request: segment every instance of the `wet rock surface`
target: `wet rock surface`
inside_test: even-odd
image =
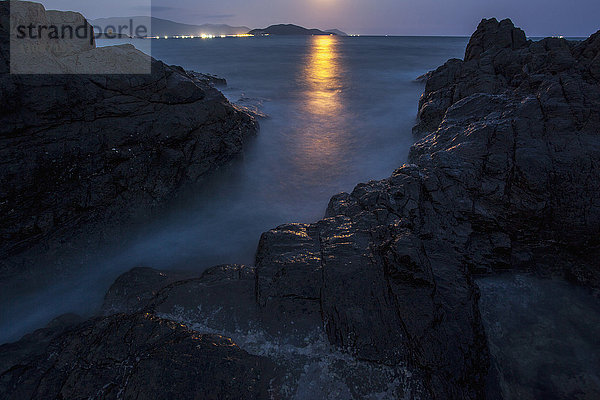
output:
[[[155,399],[190,398],[199,399],[268,399],[275,373],[271,362],[266,358],[251,355],[237,347],[230,339],[217,335],[199,334],[179,324],[147,314],[118,315],[96,318],[77,325],[68,321],[37,331],[14,344],[0,346],[0,392],[3,399],[48,398],[94,398],[109,399],[126,398]]]
[[[546,274],[561,274],[581,284],[597,287],[600,283],[597,263],[600,211],[600,190],[598,161],[600,157],[600,117],[596,111],[600,105],[600,80],[595,72],[600,50],[600,32],[581,42],[570,42],[563,39],[549,38],[536,42],[522,42],[522,32],[507,21],[483,20],[470,42],[466,54],[466,61],[452,60],[435,71],[428,80],[420,104],[421,121],[416,130],[431,133],[413,146],[410,159],[427,174],[433,171],[442,188],[430,192],[439,197],[451,184],[451,203],[444,205],[470,224],[468,248],[464,252],[471,269],[489,271],[507,268],[535,269]],[[496,40],[501,44],[480,52]]]
[[[460,262],[459,252],[439,237],[438,216],[432,206],[421,197],[425,185],[417,167],[405,167],[388,180],[358,186],[352,195],[344,194],[334,197],[329,206],[327,219],[311,225],[283,226],[265,234],[261,240],[257,260],[257,298],[263,312],[276,320],[321,319],[329,340],[359,358],[387,365],[406,363],[416,375],[421,376],[432,397],[447,398],[476,398],[482,395],[488,360],[486,341],[477,306],[478,292],[468,272]],[[457,228],[452,234],[461,234]]]
[[[152,63],[152,73],[136,75],[1,75],[0,83],[0,212],[3,216],[0,222],[0,276],[5,277],[24,270],[30,263],[14,256],[23,254],[33,246],[42,246],[46,255],[54,248],[66,248],[67,244],[83,232],[98,232],[96,239],[111,235],[109,231],[115,227],[143,218],[177,193],[180,188],[194,183],[241,152],[244,141],[256,132],[257,124],[253,117],[231,105],[221,93],[212,86],[216,78],[188,72],[155,60],[146,60]],[[84,49],[88,53],[102,53],[98,57],[104,60],[111,55],[119,60],[140,59],[145,57],[131,46],[122,46]],[[42,13],[45,20],[60,19],[61,13],[49,12],[45,14],[41,5],[23,2],[23,7],[32,12]],[[7,2],[2,2],[2,37],[6,39],[8,27]],[[2,40],[3,66],[8,62],[7,41]],[[77,47],[76,40],[65,44]]]
[[[426,90],[420,103],[420,122],[415,131],[424,136],[411,148],[410,163],[396,170],[390,179],[358,185],[351,194],[340,194],[331,199],[325,220],[309,225],[285,225],[263,235],[257,255],[257,299],[260,309],[276,321],[321,319],[330,342],[347,349],[358,357],[381,363],[405,362],[421,375],[432,398],[484,398],[489,365],[488,348],[478,304],[479,292],[472,275],[507,270],[530,270],[543,275],[558,275],[585,286],[598,287],[600,273],[597,263],[600,211],[600,145],[599,130],[600,84],[595,73],[600,47],[600,32],[580,43],[551,38],[532,43],[509,21],[483,20],[470,42],[464,60],[452,60],[427,76]]]
[[[187,71],[185,72],[193,78],[197,79],[205,83],[215,87],[223,87],[228,85],[226,79],[215,75],[195,72],[196,71]]]
[[[146,267],[137,267],[119,276],[111,286],[105,296],[102,308],[102,314],[107,315],[122,313],[134,313],[142,311],[160,290],[172,283],[184,280],[190,277],[191,273],[169,271],[165,272]]]
[[[255,268],[241,265],[222,265],[206,270],[201,277],[166,283],[171,277],[171,272],[137,268],[120,277],[107,293],[111,305],[122,303],[129,306],[137,302],[137,307],[130,309],[134,312],[141,310],[165,319],[185,324],[198,331],[227,336],[249,353],[271,359],[280,373],[278,380],[281,398],[308,399],[373,399],[427,398],[426,392],[421,383],[405,363],[397,362],[387,365],[357,358],[337,346],[330,343],[318,317],[312,318],[310,324],[298,317],[302,313],[296,312],[294,316],[262,313],[256,301],[255,289],[256,281]],[[155,293],[149,301],[139,294],[159,275],[164,277],[162,288]],[[110,311],[112,306],[107,309],[105,304],[104,312]]]
[[[255,299],[255,268],[241,265],[222,265],[208,269],[199,277],[191,277],[187,274],[168,271],[160,271],[148,268],[136,268],[120,276],[110,288],[105,297],[102,311],[106,316],[116,312],[134,313],[143,311],[159,315],[167,314],[172,315],[177,314],[180,321],[201,321],[213,331],[232,332],[251,329],[252,322],[257,320],[257,309]]]
[[[578,287],[558,279],[544,279],[528,274],[501,274],[481,278],[476,281],[482,292],[481,308],[492,357],[492,371],[496,376],[497,392],[505,399],[522,399],[526,400],[541,399],[597,399],[600,395],[600,352],[597,339],[600,335],[600,302],[584,288]]]

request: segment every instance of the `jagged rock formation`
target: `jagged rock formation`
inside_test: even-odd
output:
[[[120,276],[111,286],[109,290],[106,294],[102,309],[103,315],[109,315],[121,313],[132,314],[143,310],[159,291],[166,286],[175,282],[179,282],[191,277],[189,273],[177,272],[170,271],[168,274],[151,268],[143,267],[136,267]]]
[[[286,224],[262,235],[254,267],[223,266],[207,271],[201,278],[174,282],[156,277],[157,272],[136,270],[129,279],[119,279],[107,296],[105,311],[123,306],[127,312],[142,310],[161,315],[241,328],[245,322],[258,324],[269,333],[302,337],[305,332],[322,327],[330,343],[372,365],[406,366],[425,388],[424,399],[485,399],[490,355],[478,306],[479,290],[472,279],[475,274],[510,269],[524,269],[564,276],[582,285],[600,287],[597,262],[600,228],[600,117],[596,111],[600,108],[600,32],[580,44],[552,38],[532,43],[509,21],[483,20],[472,37],[463,60],[452,60],[428,75],[425,92],[420,103],[420,122],[414,131],[424,136],[411,149],[410,163],[401,167],[388,179],[359,184],[352,193],[333,196],[324,219],[312,224]],[[148,273],[153,283],[134,284],[131,279]],[[232,294],[240,297],[243,307],[236,307]]]
[[[257,259],[257,300],[266,312],[282,319],[299,310],[311,315],[320,315],[331,342],[351,349],[360,357],[384,363],[404,358],[422,372],[434,398],[481,398],[488,364],[485,338],[477,306],[478,292],[471,279],[472,274],[512,268],[532,269],[548,274],[561,274],[580,283],[597,288],[600,283],[597,261],[600,227],[600,116],[594,111],[600,108],[600,86],[596,72],[600,56],[600,32],[580,44],[552,38],[535,43],[525,41],[523,33],[508,21],[484,20],[470,41],[464,61],[452,60],[429,75],[420,108],[421,122],[416,131],[432,131],[412,147],[409,164],[397,170],[390,179],[358,185],[353,193],[334,196],[329,206],[326,219],[315,224],[282,226],[262,236]]]
[[[462,212],[476,226],[477,238],[470,240],[471,254],[467,263],[472,269],[535,268],[541,271],[565,273],[567,277],[583,284],[598,287],[600,283],[596,261],[600,215],[600,190],[598,161],[600,157],[600,116],[596,111],[600,105],[600,32],[579,43],[553,37],[536,42],[525,42],[521,31],[509,21],[484,20],[469,43],[464,61],[451,60],[430,76],[420,103],[420,122],[415,131],[433,133],[413,146],[410,160],[423,169],[441,171],[465,200],[472,203],[472,212]]]
[[[141,75],[1,75],[0,81],[0,215],[1,258],[0,273],[9,274],[24,267],[20,263],[10,264],[9,257],[21,253],[42,240],[51,239],[60,231],[58,240],[75,237],[78,229],[91,224],[101,230],[146,215],[151,210],[173,196],[176,191],[187,183],[193,183],[240,153],[245,140],[257,130],[257,124],[253,117],[231,105],[222,94],[212,87],[212,80],[151,59],[153,73]],[[71,52],[95,65],[96,59],[141,63],[145,56],[130,46],[79,49],[78,41],[68,41],[61,48],[72,46]],[[63,15],[57,12],[43,14],[43,6],[34,3],[17,2],[29,12],[49,23]],[[2,34],[6,38],[8,18],[2,18]],[[7,2],[1,2],[2,15],[6,15]],[[6,63],[7,52],[3,42],[3,58]],[[58,59],[57,54],[48,54],[48,59]],[[68,13],[67,18],[80,15],[73,13]]]
[[[315,224],[282,226],[263,235],[257,258],[257,301],[267,314],[284,320],[299,312],[321,318],[331,342],[350,349],[360,357],[386,363],[404,359],[421,371],[434,398],[482,398],[488,361],[485,338],[477,305],[478,293],[471,274],[513,268],[533,269],[548,274],[559,274],[596,288],[600,283],[597,261],[600,227],[600,115],[600,83],[596,74],[600,57],[600,32],[580,44],[552,38],[535,43],[525,41],[523,33],[509,21],[483,20],[470,42],[464,60],[451,60],[428,77],[420,109],[421,122],[416,131],[432,131],[412,147],[409,164],[399,168],[390,179],[358,185],[352,193],[333,197],[325,219]]]
[[[205,335],[192,331],[181,325],[147,314],[117,315],[80,322],[65,318],[54,322],[48,327],[26,336],[17,343],[0,346],[0,392],[2,399],[98,398],[107,399],[130,398],[153,399],[194,398],[209,399],[269,399],[275,376],[272,363],[266,358],[251,355],[240,349],[229,339],[216,335]]]

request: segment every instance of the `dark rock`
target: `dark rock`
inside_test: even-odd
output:
[[[25,337],[17,343],[0,346],[0,395],[3,399],[46,398],[91,398],[110,399],[123,398],[162,399],[185,398],[220,399],[262,399],[269,398],[275,376],[272,364],[266,358],[251,355],[238,348],[231,340],[218,335],[202,335],[174,322],[166,321],[148,314],[118,315],[93,319],[75,326],[45,328]]]
[[[236,265],[223,265],[206,270],[200,278],[183,280],[168,285],[155,294],[151,301],[142,303],[144,310],[162,318],[186,324],[196,330],[230,337],[242,348],[250,353],[267,357],[274,362],[281,378],[282,398],[330,399],[345,398],[371,398],[377,396],[388,398],[418,398],[424,391],[419,378],[407,371],[405,365],[386,365],[350,357],[331,345],[322,331],[319,317],[314,318],[309,325],[296,316],[284,315],[285,320],[277,321],[280,314],[268,315],[259,311],[255,295],[255,268]],[[140,269],[135,269],[119,278],[116,282],[124,282],[128,279],[141,283],[147,274]],[[113,297],[114,303],[131,304],[136,299],[119,290]],[[133,282],[126,287],[136,286]]]
[[[9,370],[19,360],[24,360],[45,352],[50,342],[77,324],[83,322],[83,318],[74,314],[66,314],[56,318],[48,323],[45,329],[39,329],[32,333],[26,335],[18,341],[18,345],[4,345],[0,346],[1,351],[0,358],[0,385],[5,383],[3,373]]]
[[[257,257],[257,299],[262,312],[274,321],[321,319],[330,341],[362,358],[386,364],[405,360],[424,376],[427,387],[434,398],[483,398],[489,362],[487,344],[478,307],[479,294],[471,275],[507,269],[527,269],[547,275],[556,274],[577,279],[579,283],[597,287],[600,274],[597,265],[600,225],[600,142],[598,135],[600,99],[600,85],[595,75],[598,50],[598,33],[580,44],[552,38],[532,43],[509,21],[483,21],[470,42],[465,61],[452,60],[429,75],[420,105],[420,122],[415,131],[427,135],[412,147],[409,164],[399,168],[390,179],[358,185],[352,193],[333,197],[325,219],[312,225],[285,225],[263,235]]]
[[[197,80],[205,84],[215,87],[224,87],[228,85],[226,79],[210,74],[200,73],[193,71],[185,71],[190,78]]]
[[[432,395],[441,398],[476,398],[482,394],[482,380],[486,373],[488,360],[485,337],[477,307],[478,294],[467,271],[462,267],[457,252],[436,233],[437,217],[425,198],[421,197],[426,184],[416,167],[408,167],[388,180],[358,186],[352,194],[333,197],[328,210],[328,218],[315,224],[298,226],[283,226],[263,235],[257,258],[257,297],[263,313],[274,321],[280,320],[284,324],[301,320],[308,324],[320,319],[331,343],[347,350],[359,358],[388,365],[407,363],[415,374],[423,378]],[[427,221],[424,227],[419,227],[421,220]]]
[[[256,131],[257,123],[253,117],[231,105],[221,93],[212,87],[215,78],[203,78],[152,59],[152,73],[143,75],[17,75],[3,74],[0,78],[0,209],[1,264],[0,273],[4,276],[23,271],[31,262],[10,259],[41,243],[47,248],[66,247],[65,243],[76,239],[82,231],[99,231],[97,237],[109,236],[111,229],[142,219],[177,193],[180,188],[199,181],[203,177],[241,152],[244,141]],[[90,49],[86,52],[124,52],[141,57],[133,47]],[[0,4],[5,12],[7,1]],[[3,18],[2,32],[7,28]],[[48,18],[55,18],[57,14],[49,14]]]
[[[130,313],[145,311],[160,315],[167,315],[179,321],[201,321],[209,329],[222,332],[234,332],[241,329],[248,330],[252,321],[257,321],[257,310],[254,291],[255,287],[255,279],[254,268],[240,265],[222,265],[208,269],[199,277],[192,278],[190,273],[175,273],[171,271],[160,271],[148,268],[136,268],[120,276],[111,287],[106,295],[102,310],[105,315],[123,312]]]
[[[465,52],[465,62],[477,58],[483,53],[491,49],[495,51],[503,49],[508,49],[515,50],[527,47],[528,43],[524,31],[514,26],[512,22],[508,18],[499,22],[494,18],[482,20],[477,29],[470,39]]]
[[[169,271],[165,272],[143,267],[137,267],[121,275],[111,286],[105,296],[102,308],[102,314],[107,315],[122,313],[135,313],[143,310],[159,291],[166,286],[172,283],[183,280],[190,277],[191,273]]]
[[[417,77],[415,80],[417,82],[422,83],[420,82],[424,83],[430,78],[433,73],[433,71],[430,71],[426,73]]]
[[[600,106],[599,80],[593,76],[594,62],[600,46],[597,33],[584,42],[571,43],[563,39],[549,38],[510,50],[505,47],[506,39],[497,39],[504,45],[491,48],[467,61],[453,60],[436,70],[427,82],[420,109],[421,121],[416,130],[420,132],[436,129],[432,134],[413,146],[410,160],[428,171],[434,170],[455,187],[454,191],[463,196],[465,204],[472,204],[473,210],[467,217],[485,239],[471,240],[470,247],[478,249],[469,265],[474,268],[487,270],[509,266],[527,268],[534,266],[541,271],[560,272],[582,283],[597,287],[600,282],[593,255],[598,253],[598,223],[600,219],[599,175],[600,141],[598,137],[599,115],[593,111]],[[483,21],[483,31],[474,35],[473,43],[488,42],[501,33],[490,33],[489,22]],[[517,29],[504,23],[504,30]],[[490,238],[490,232],[504,237]]]
[[[241,265],[221,265],[207,270],[197,279],[190,279],[169,285],[158,293],[149,305],[149,311],[159,315],[169,315],[177,320],[190,321],[201,321],[206,328],[216,331],[225,332],[248,331],[256,320],[257,310],[254,291],[255,281],[255,273],[254,268]]]

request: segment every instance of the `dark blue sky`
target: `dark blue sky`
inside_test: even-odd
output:
[[[338,28],[351,33],[368,34],[423,35],[470,35],[482,17],[510,18],[530,36],[562,35],[567,36],[587,36],[600,29],[600,0],[419,0],[169,0],[153,0],[152,5],[152,16],[193,24],[212,23],[224,23],[232,25],[245,25],[251,28],[262,27],[276,23],[292,23],[325,29]],[[81,11],[90,19],[114,16],[148,15],[150,2],[143,0],[104,0],[100,1],[62,0],[41,0],[48,8]]]

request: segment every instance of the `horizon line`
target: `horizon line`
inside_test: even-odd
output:
[[[348,30],[340,28],[330,28],[326,29],[318,28],[307,28],[300,24],[289,22],[270,23],[267,27],[275,25],[293,25],[308,29],[316,29],[324,31],[339,30],[345,33],[349,36],[378,37],[454,37],[456,38],[471,37],[474,32],[470,34],[447,34],[433,33],[429,34],[376,33],[348,33]],[[77,12],[83,15],[86,20],[92,21],[101,19],[122,18],[134,18],[143,17],[154,18],[178,24],[194,26],[211,25],[224,25],[235,28],[249,28],[249,31],[257,29],[266,29],[264,28],[250,28],[250,25],[245,24],[239,25],[231,25],[227,23],[213,23],[209,22],[197,23],[192,23],[180,22],[170,19],[158,17],[151,15],[114,16],[107,17],[89,18],[79,11],[67,10],[66,11]],[[597,30],[588,34],[582,35],[564,34],[566,33],[541,34],[537,33],[533,34],[526,34],[526,38],[535,38],[560,37],[567,39],[576,39],[587,38],[600,30]],[[66,10],[55,10],[58,11],[64,11]]]

